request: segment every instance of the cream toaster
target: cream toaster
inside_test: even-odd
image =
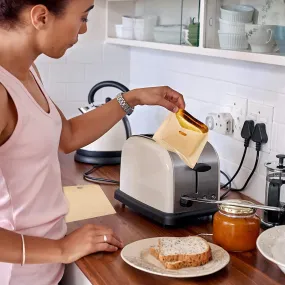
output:
[[[217,210],[217,206],[213,204],[191,202],[184,198],[204,198],[216,200],[220,200],[220,172],[219,159],[215,150],[211,144],[207,143],[195,167],[192,169],[185,164],[176,153],[170,152],[154,141],[151,137],[143,136],[131,136],[124,144],[122,151],[120,174],[120,188],[115,191],[115,198],[124,205],[150,219],[164,226],[178,226],[190,224],[198,220],[211,217]]]

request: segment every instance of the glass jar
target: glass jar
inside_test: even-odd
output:
[[[218,206],[219,207],[219,211],[215,213],[213,220],[213,240],[216,244],[221,246],[226,250],[232,252],[241,252],[248,251],[252,250],[256,248],[256,241],[259,235],[260,231],[260,218],[256,214],[256,209],[239,207],[235,206],[231,206],[223,204]],[[243,200],[228,200],[229,202],[240,203],[252,204],[251,202]]]

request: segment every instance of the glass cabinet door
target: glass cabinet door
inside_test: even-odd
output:
[[[250,52],[264,54],[285,55],[285,5],[284,0],[205,0],[206,4],[205,23],[205,38],[204,47],[216,49],[227,50]]]
[[[200,0],[184,0],[182,3],[182,22],[184,25],[184,29],[183,33],[185,41],[184,42],[185,45],[193,46],[197,47],[199,46],[200,34]]]
[[[128,40],[151,42],[178,45],[191,45],[198,46],[199,42],[199,14],[200,0],[139,0],[135,1],[108,1],[108,29],[107,33],[109,38],[116,38]]]

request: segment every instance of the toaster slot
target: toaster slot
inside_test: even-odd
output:
[[[193,170],[195,171],[196,181],[196,189],[195,194],[198,194],[199,182],[199,173],[202,173],[207,172],[211,170],[211,166],[207,164],[203,163],[197,163]]]

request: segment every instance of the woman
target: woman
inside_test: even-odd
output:
[[[45,93],[38,74],[33,63],[41,53],[53,58],[60,58],[65,54],[66,50],[76,43],[79,35],[87,31],[87,14],[93,7],[93,0],[0,0],[0,154],[0,285],[54,285],[60,283],[64,270],[64,265],[73,262],[86,255],[101,251],[114,252],[123,247],[122,242],[111,229],[94,225],[88,225],[66,236],[66,226],[64,219],[68,209],[62,190],[60,168],[58,158],[58,148],[66,154],[87,145],[97,139],[105,133],[137,105],[160,105],[173,112],[185,107],[183,96],[167,87],[148,88],[133,90],[120,96],[101,107],[84,115],[68,120],[64,116]],[[98,127],[89,129],[90,124]]]

